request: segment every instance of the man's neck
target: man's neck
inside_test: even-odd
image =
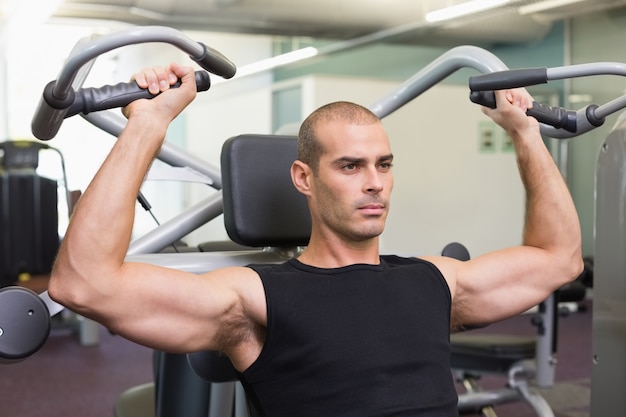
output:
[[[364,242],[348,243],[341,241],[329,241],[316,238],[312,235],[308,246],[298,258],[302,263],[313,266],[323,268],[336,268],[354,264],[380,264],[379,241],[378,237],[369,240]]]

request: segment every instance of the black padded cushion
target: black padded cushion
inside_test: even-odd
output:
[[[469,252],[466,247],[462,244],[457,242],[452,242],[447,244],[442,251],[442,256],[449,257],[462,261],[466,261],[470,260],[470,256]]]
[[[224,222],[229,237],[237,244],[254,247],[282,247],[307,246],[310,237],[311,221],[306,198],[296,190],[291,181],[290,168],[297,155],[297,138],[293,136],[261,135],[248,134],[230,138],[223,145],[221,156],[221,165],[223,188]]]
[[[451,368],[456,369],[461,369],[469,371],[494,372],[506,372],[515,362],[534,358],[536,350],[536,341],[535,337],[500,334],[471,333],[452,333],[450,342],[452,351],[451,358]]]
[[[215,351],[198,351],[200,352],[188,353],[187,356],[187,360],[192,370],[200,377],[209,382],[217,383],[235,381],[237,380],[237,373],[228,357],[222,353]]]

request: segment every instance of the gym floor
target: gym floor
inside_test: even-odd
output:
[[[86,347],[80,345],[78,337],[70,327],[55,326],[46,344],[36,353],[22,362],[0,365],[0,416],[38,417],[69,416],[112,417],[114,402],[126,389],[152,380],[152,351],[112,334],[100,327],[100,340],[98,346]],[[553,408],[557,417],[589,417],[591,362],[591,301],[586,301],[583,305],[587,311],[573,313],[559,320],[558,361],[555,386],[541,391]],[[533,335],[536,329],[530,324],[530,315],[523,315],[476,331],[482,331]],[[525,403],[511,403],[495,408],[499,416],[514,417],[536,417]],[[506,381],[502,377],[490,376],[483,379],[482,384],[486,387],[502,387]]]

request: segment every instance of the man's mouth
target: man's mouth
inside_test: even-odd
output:
[[[380,204],[368,204],[363,206],[359,207],[359,211],[364,214],[367,215],[380,215],[384,213],[384,206]]]

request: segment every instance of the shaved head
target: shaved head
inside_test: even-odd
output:
[[[372,112],[368,109],[360,105],[354,103],[343,101],[339,101],[324,105],[316,110],[307,117],[301,125],[298,137],[298,159],[311,167],[316,173],[320,157],[324,151],[322,144],[316,135],[316,127],[321,123],[335,121],[344,121],[354,125],[367,125],[380,123],[380,119]]]

